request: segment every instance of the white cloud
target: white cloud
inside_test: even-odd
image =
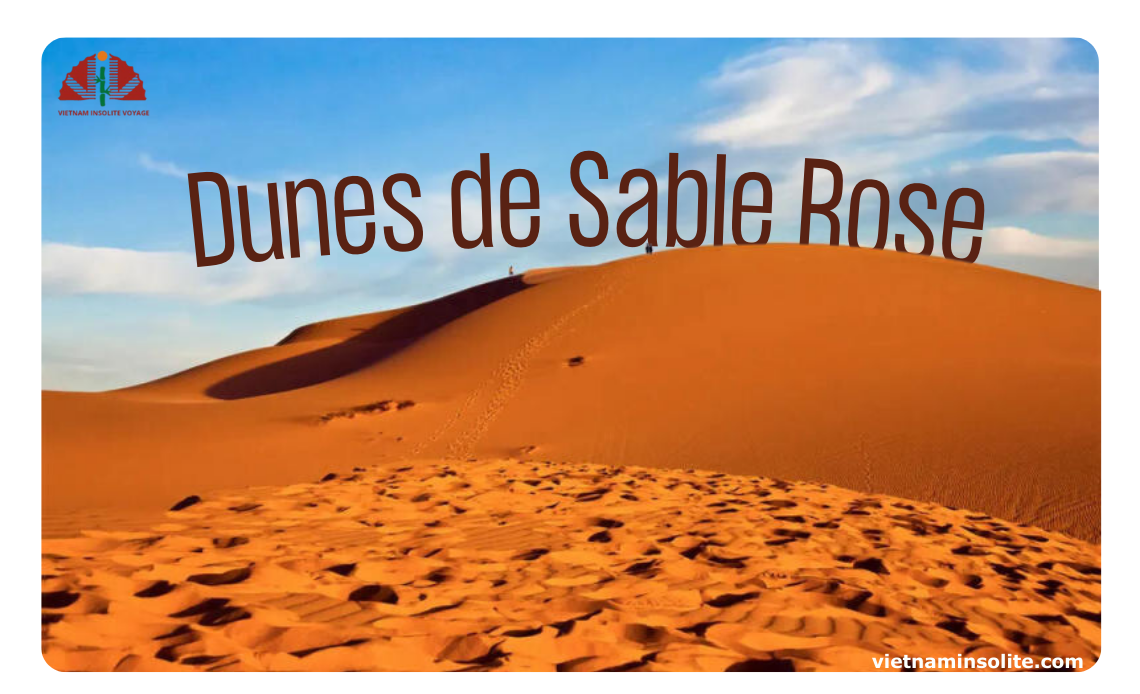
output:
[[[277,296],[311,293],[320,286],[316,274],[304,259],[271,259],[262,263],[253,263],[238,259],[223,265],[198,268],[192,253],[144,251],[119,248],[89,247],[50,242],[42,244],[42,290],[45,295],[123,294],[167,297],[212,304],[263,299]]]
[[[1087,147],[1094,148],[1098,148],[1099,144],[1099,124],[1092,124],[1080,131],[1075,138],[1079,143]]]
[[[958,133],[974,139],[997,133],[1010,133],[1030,138],[1071,137],[1087,141],[1096,122],[1096,76],[1064,72],[1056,66],[1063,49],[1059,42],[1010,42],[998,67],[984,70],[949,60],[923,71],[887,60],[872,42],[819,41],[776,46],[727,63],[711,84],[714,89],[728,95],[733,105],[691,132],[694,142],[744,149],[842,142],[920,140],[927,137]]]
[[[491,220],[493,245],[490,249],[480,246],[473,249],[462,249],[456,244],[452,227],[451,193],[437,192],[424,193],[419,199],[409,200],[405,197],[404,202],[420,219],[424,229],[424,237],[420,248],[431,254],[436,260],[453,261],[468,254],[492,252],[508,247],[501,232],[498,196],[493,194]],[[482,228],[482,216],[481,199],[477,194],[464,192],[461,196],[461,221],[463,236],[468,239],[476,238]],[[408,223],[385,206],[378,210],[378,235],[383,224],[395,227],[397,237],[405,241],[410,238],[410,227]],[[512,215],[512,233],[517,236],[525,235],[527,228],[521,212]],[[537,213],[526,211],[528,215]]]
[[[192,172],[185,168],[173,162],[155,159],[147,153],[141,153],[138,158],[139,165],[144,169],[167,176],[184,179]],[[253,183],[244,179],[228,175],[222,174],[229,186],[235,189],[239,186],[246,186],[249,194],[267,197],[268,195],[266,186],[270,181],[259,183]]]
[[[139,164],[145,169],[168,176],[183,178],[187,176],[190,172],[177,166],[173,162],[155,160],[148,153],[143,153],[139,155]]]
[[[1059,238],[1042,235],[1020,227],[1005,226],[986,229],[982,235],[984,256],[996,255],[1044,258],[1066,258],[1090,256],[1096,256],[1098,252],[1098,242],[1094,240]]]
[[[166,322],[144,322],[130,325],[128,340],[120,330],[86,329],[78,337],[73,334],[43,334],[42,369],[42,388],[95,391],[128,386],[168,375],[224,355],[273,343],[274,333],[251,340],[211,328],[208,321],[202,321],[197,329],[172,329]]]
[[[943,172],[932,176],[929,181],[937,189],[948,191],[963,186],[977,189],[985,198],[987,218],[1013,214],[1032,214],[1046,212],[1068,212],[1097,214],[1099,207],[1099,154],[1094,152],[1062,151],[1049,151],[1002,155],[976,162],[954,164]]]
[[[883,180],[892,194],[892,226],[901,222],[896,197],[901,186],[917,180],[933,186],[942,205],[950,191],[964,186],[980,191],[986,203],[985,216],[997,225],[984,235],[982,260],[1046,267],[1048,276],[1059,276],[1056,265],[1077,264],[1081,283],[1095,282],[1097,241],[1056,237],[1028,231],[1026,215],[1089,214],[1094,232],[1099,204],[1099,155],[1094,151],[1052,151],[1006,154],[947,165],[947,155],[960,151],[966,156],[994,147],[987,139],[999,136],[1030,142],[1069,138],[1076,146],[1094,150],[1099,142],[1097,74],[1067,70],[1062,60],[1068,48],[1062,41],[1015,40],[962,43],[957,52],[935,63],[909,64],[890,53],[890,43],[824,40],[787,43],[726,63],[708,84],[727,104],[687,132],[692,143],[728,152],[730,169],[742,165],[767,172],[774,187],[774,220],[785,225],[799,217],[804,156],[824,157],[841,165],[844,176],[843,209],[849,204],[851,186],[862,178]],[[825,199],[832,179],[826,173],[816,178],[816,199]],[[954,242],[960,255],[968,248],[969,234],[959,233]],[[864,216],[877,212],[877,197],[864,201]],[[1064,224],[1054,220],[1051,230]]]

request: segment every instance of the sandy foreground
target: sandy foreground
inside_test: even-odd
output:
[[[142,531],[98,531],[43,541],[43,647],[46,661],[57,669],[344,670],[763,670],[869,670],[883,654],[931,657],[1029,655],[1080,657],[1089,668],[1100,654],[1100,548],[1062,535],[966,511],[824,485],[706,472],[506,460],[418,461],[356,471],[317,482],[188,497],[161,521]]]

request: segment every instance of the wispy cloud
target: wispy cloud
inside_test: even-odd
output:
[[[898,212],[897,194],[904,184],[919,181],[931,185],[942,204],[952,190],[966,186],[982,193],[988,223],[979,261],[1095,286],[1099,195],[1098,74],[1071,68],[1065,59],[1072,45],[1062,41],[1012,40],[951,44],[939,58],[910,62],[889,42],[823,40],[788,42],[727,62],[708,82],[711,92],[723,98],[723,104],[687,130],[688,139],[702,152],[729,151],[729,161],[761,162],[772,181],[776,205],[772,218],[785,226],[798,220],[804,156],[823,157],[839,163],[844,173],[844,206],[849,202],[852,185],[862,178],[882,180],[892,193],[891,230],[907,233],[908,224]],[[826,199],[832,180],[826,175],[816,178],[814,199]],[[879,206],[876,196],[864,201],[862,213],[871,224]],[[1060,236],[1073,226],[1077,232],[1092,232],[1092,239]],[[954,244],[968,243],[969,235],[959,234]]]
[[[160,161],[153,158],[147,153],[143,153],[139,155],[138,162],[144,169],[164,175],[174,177],[185,178],[190,172],[168,161]]]
[[[986,229],[983,233],[984,243],[984,252],[989,255],[1020,256],[1042,258],[1066,258],[1096,256],[1098,252],[1098,242],[1094,240],[1063,238],[1053,237],[1035,233],[1025,228],[1006,226]]]
[[[872,42],[819,41],[784,45],[763,50],[726,64],[710,85],[728,97],[730,105],[691,131],[694,142],[743,149],[843,142],[892,142],[897,145],[930,137],[941,137],[947,146],[1001,132],[1029,138],[1064,137],[1089,139],[1097,123],[1097,83],[1095,75],[1067,72],[1057,67],[1065,49],[1059,41],[1022,41],[999,57],[1000,65],[990,69],[973,68],[963,61],[946,60],[924,70],[889,61]]]
[[[259,300],[273,297],[311,293],[322,288],[316,272],[304,259],[271,260],[261,263],[235,261],[224,265],[204,268],[197,268],[193,254],[184,252],[141,251],[121,248],[91,247],[45,242],[42,246],[42,291],[46,295],[112,294],[158,296],[211,304]]]
[[[192,172],[188,169],[180,165],[170,161],[154,159],[149,153],[143,152],[138,157],[138,163],[143,169],[166,176],[184,179]],[[235,189],[239,186],[246,186],[249,194],[267,197],[266,184],[271,181],[254,182],[235,176],[222,174],[229,186]]]
[[[1001,155],[977,162],[954,165],[932,179],[934,185],[949,188],[967,186],[979,190],[987,202],[987,214],[991,216],[1014,214],[1030,214],[1044,212],[1073,212],[1097,214],[1099,206],[1099,154],[1094,152],[1064,151],[1043,152]]]

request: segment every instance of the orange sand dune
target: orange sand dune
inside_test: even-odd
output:
[[[142,386],[99,394],[43,393],[43,456],[45,531],[50,534],[60,518],[110,518],[158,511],[193,492],[313,480],[324,473],[414,458],[504,457],[711,470],[816,482],[964,508],[1097,542],[1100,534],[1099,292],[991,268],[890,252],[820,246],[772,245],[694,249],[499,280],[418,306],[320,323],[298,329],[276,346],[230,357]]]
[[[922,657],[922,669],[976,669],[967,659],[1030,656],[1030,670],[1092,668],[1101,650],[1100,548],[1056,533],[1012,525],[985,515],[822,485],[704,472],[500,460],[428,461],[354,470],[350,475],[312,483],[219,492],[185,500],[160,523],[131,532],[87,532],[83,537],[44,540],[42,561],[43,651],[47,663],[60,670],[745,670],[871,670],[883,655]]]

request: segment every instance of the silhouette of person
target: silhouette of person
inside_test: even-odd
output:
[[[646,254],[649,255],[653,253],[653,248],[652,244],[647,242],[646,250]]]
[[[509,276],[513,276],[514,274],[513,264],[509,267],[508,274]]]

